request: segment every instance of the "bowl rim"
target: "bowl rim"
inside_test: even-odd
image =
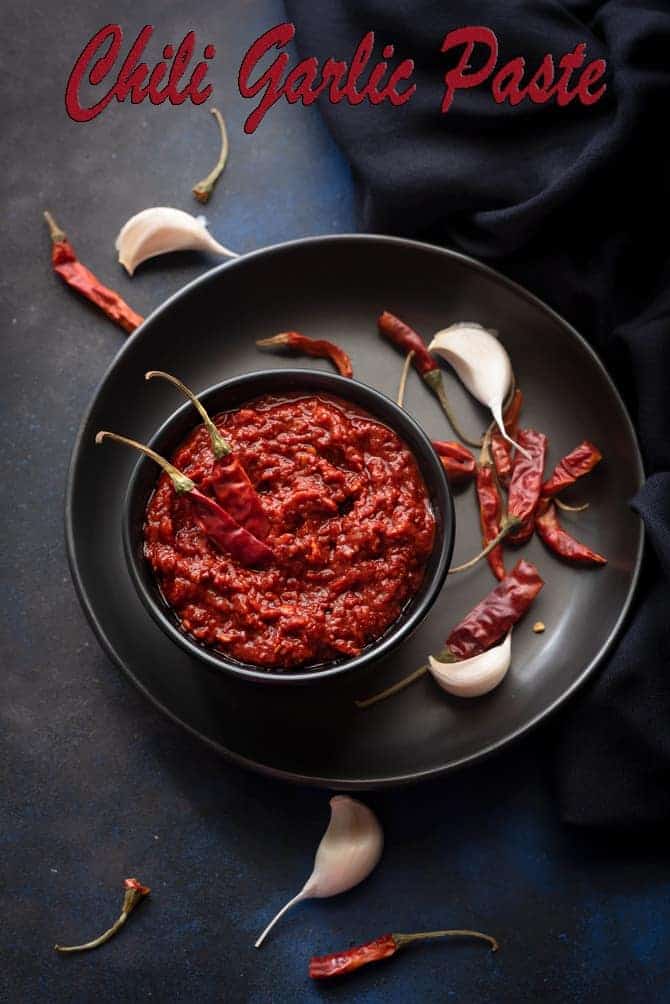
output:
[[[455,539],[455,510],[452,491],[444,470],[427,434],[415,418],[387,395],[367,383],[326,371],[301,368],[276,368],[250,371],[227,378],[198,392],[198,397],[207,406],[207,399],[247,383],[260,383],[281,378],[288,382],[305,380],[325,383],[329,389],[313,389],[313,393],[331,393],[369,411],[373,418],[388,426],[406,443],[404,431],[389,419],[384,419],[347,392],[353,385],[370,402],[377,403],[412,431],[426,447],[425,457],[435,473],[435,485],[427,485],[432,496],[440,496],[444,499],[443,527],[437,563],[420,601],[406,619],[402,612],[378,641],[370,644],[357,656],[310,670],[274,672],[237,662],[193,639],[173,622],[151,593],[140,572],[138,556],[130,518],[133,501],[142,472],[153,462],[145,456],[139,457],[131,472],[123,500],[122,530],[124,554],[132,582],[144,607],[167,636],[201,663],[218,672],[223,672],[248,681],[286,685],[313,683],[334,678],[361,669],[382,658],[411,636],[428,614],[443,588],[451,561]],[[147,442],[154,449],[172,426],[180,422],[194,407],[186,402],[168,416]],[[264,394],[261,390],[250,393],[250,401]],[[199,423],[194,413],[193,428]],[[414,450],[406,444],[417,460]]]

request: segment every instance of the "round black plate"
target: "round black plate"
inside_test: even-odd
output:
[[[105,650],[161,710],[220,751],[244,765],[291,780],[343,789],[396,784],[439,774],[493,751],[532,726],[570,695],[603,658],[623,620],[639,573],[643,541],[642,523],[626,504],[642,483],[643,471],[633,429],[618,393],[592,350],[566,322],[524,290],[474,261],[439,248],[395,238],[357,235],[311,238],[261,250],[218,267],[186,287],[160,307],[124,345],[97,390],[74,447],[66,501],[66,534],[71,567],[80,600]],[[236,374],[272,366],[306,365],[305,361],[277,354],[271,360],[255,348],[254,340],[288,328],[335,340],[350,352],[357,377],[394,397],[403,359],[376,334],[376,317],[385,308],[402,316],[426,336],[456,320],[475,320],[500,332],[525,395],[523,422],[549,433],[548,468],[585,437],[599,445],[606,459],[570,496],[591,502],[589,511],[563,520],[580,538],[610,558],[604,570],[578,570],[558,562],[536,538],[520,552],[538,565],[547,584],[524,622],[514,631],[512,668],[503,684],[486,698],[470,701],[451,699],[426,677],[395,698],[360,712],[353,700],[379,690],[424,662],[427,653],[438,651],[451,627],[495,584],[486,564],[451,578],[421,629],[388,659],[353,677],[282,689],[228,679],[193,660],[162,633],[141,604],[128,573],[122,546],[121,509],[135,457],[130,451],[96,448],[95,431],[107,427],[145,441],[182,402],[170,386],[143,382],[146,369],[167,369],[198,390]],[[456,493],[456,564],[471,556],[481,546],[473,487]],[[436,402],[413,373],[405,404],[432,438],[453,438]],[[455,407],[475,435],[485,427],[486,415],[448,373],[444,376]],[[536,619],[546,624],[544,635],[531,632]],[[510,551],[506,562],[511,568],[519,553]]]

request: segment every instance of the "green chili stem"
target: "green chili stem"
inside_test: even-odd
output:
[[[109,431],[100,431],[96,434],[95,441],[99,446],[106,438],[134,448],[156,462],[171,478],[176,493],[186,493],[194,490],[195,486],[194,482],[151,448],[134,440]]]
[[[383,700],[401,691],[405,688],[428,672],[428,666],[424,665],[408,676],[383,691],[364,700],[356,700],[355,703],[359,709],[366,709]]]
[[[405,359],[402,370],[397,396],[397,403],[399,407],[404,407],[404,400],[407,381],[412,362],[415,355],[415,350],[410,350]]]
[[[428,932],[421,932],[409,934],[393,934],[392,937],[400,947],[415,941],[437,938],[458,936],[461,937],[470,937],[486,941],[491,945],[491,950],[494,952],[499,949],[499,944],[497,940],[491,936],[476,931],[464,929],[447,930]]]
[[[97,938],[81,945],[73,946],[54,945],[55,950],[61,953],[68,953],[84,951],[96,948],[108,941],[125,923],[128,917],[135,907],[150,893],[150,889],[141,885],[137,879],[131,878],[124,881],[125,888],[121,914],[112,926]]]
[[[475,440],[467,436],[462,430],[458,421],[455,416],[448,399],[444,388],[441,369],[437,368],[423,374],[423,379],[426,384],[437,397],[444,412],[448,420],[459,438],[468,445],[477,447],[481,447],[481,439]]]
[[[554,497],[553,501],[557,507],[565,511],[575,513],[583,512],[588,509],[590,504],[588,502],[578,506],[573,506],[563,502],[558,497]]]
[[[202,203],[207,203],[212,193],[214,187],[218,179],[225,167],[228,156],[229,146],[227,131],[223,117],[217,108],[212,108],[211,112],[216,119],[219,127],[221,138],[221,148],[219,158],[215,166],[209,174],[201,181],[194,186],[192,190],[193,194],[198,201]]]
[[[178,378],[164,371],[148,371],[145,375],[146,381],[156,377],[163,379],[171,383],[183,394],[188,398],[198,411],[209,434],[213,451],[217,459],[232,453],[232,447],[222,436],[203,405],[196,395]]]
[[[129,914],[123,911],[120,916],[114,924],[106,931],[97,938],[84,944],[76,946],[68,946],[54,945],[55,950],[61,953],[65,953],[78,952],[96,948],[108,941],[125,923]]]
[[[49,228],[51,240],[55,244],[67,239],[65,232],[60,228],[49,211],[44,211],[43,214]]]
[[[489,554],[509,533],[520,526],[522,522],[518,517],[511,517],[507,516],[504,520],[500,531],[476,556],[461,565],[450,568],[448,574],[456,574],[468,570]]]

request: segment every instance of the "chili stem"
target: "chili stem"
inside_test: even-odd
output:
[[[487,544],[485,548],[474,557],[468,561],[460,565],[450,568],[448,574],[456,574],[468,570],[489,554],[509,533],[520,526],[522,521],[515,517],[507,517],[504,521],[501,529],[497,535]]]
[[[391,686],[383,691],[376,694],[371,697],[364,700],[356,700],[355,703],[359,709],[366,709],[383,700],[401,691],[428,672],[428,666],[425,665],[420,667],[411,674]]]
[[[193,194],[198,201],[202,203],[207,203],[212,193],[214,187],[218,179],[225,167],[228,156],[229,146],[227,131],[224,119],[220,112],[217,108],[212,108],[211,113],[216,119],[219,127],[221,138],[221,148],[219,158],[213,170],[201,181],[194,186],[192,190]]]
[[[209,434],[213,451],[217,459],[232,453],[232,447],[223,437],[198,398],[183,382],[174,376],[164,371],[148,371],[145,375],[146,381],[156,377],[163,379],[171,383],[183,394],[188,398],[198,411]]]
[[[481,439],[475,440],[467,436],[462,430],[459,423],[454,414],[448,399],[444,388],[441,369],[437,368],[422,375],[425,382],[436,396],[447,418],[458,437],[465,443],[471,446],[481,447]]]
[[[590,504],[588,502],[578,506],[573,506],[563,502],[558,497],[554,497],[553,500],[556,506],[561,509],[568,512],[577,513],[582,512],[588,509]]]
[[[491,951],[496,952],[499,948],[499,944],[497,940],[491,936],[476,931],[464,929],[447,930],[428,932],[421,932],[409,934],[395,934],[391,935],[400,947],[415,941],[437,938],[458,936],[474,938],[488,942],[491,946]]]
[[[194,490],[195,483],[164,458],[150,448],[134,440],[109,431],[100,431],[96,434],[95,441],[99,446],[106,438],[131,447],[141,452],[158,464],[169,476],[177,493],[186,493]]]
[[[113,925],[106,931],[97,938],[87,943],[76,946],[66,946],[54,945],[55,950],[61,953],[65,953],[78,952],[96,948],[108,941],[125,923],[129,915],[125,910]]]
[[[415,355],[415,350],[410,350],[405,359],[402,370],[397,396],[397,403],[399,407],[404,407],[404,400],[407,381],[412,362]]]
[[[65,232],[60,228],[49,211],[44,211],[43,215],[47,223],[50,232],[50,236],[54,244],[63,241],[67,239]]]

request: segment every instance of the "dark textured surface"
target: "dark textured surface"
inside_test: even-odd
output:
[[[117,287],[144,313],[210,264],[189,255],[146,267],[131,283],[114,264],[113,237],[128,215],[155,202],[193,209],[188,187],[210,168],[214,128],[204,109],[115,105],[89,126],[70,124],[61,103],[65,79],[86,38],[111,18],[122,21],[130,38],[147,21],[158,25],[158,42],[178,41],[190,26],[219,47],[211,78],[229,119],[233,149],[229,167],[207,212],[217,236],[240,251],[300,235],[352,228],[349,175],[313,110],[276,107],[254,138],[243,137],[240,124],[247,110],[235,96],[234,81],[241,54],[255,34],[284,16],[279,3],[191,3],[188,8],[145,2],[29,5],[5,11],[3,225],[2,474],[5,519],[3,536],[2,819],[0,830],[2,893],[0,999],[10,1001],[289,1001],[302,1000],[517,1002],[522,1001],[662,1001],[668,989],[669,872],[665,845],[620,843],[559,827],[545,757],[554,744],[552,726],[497,760],[438,784],[370,797],[387,831],[385,863],[369,882],[343,898],[298,907],[259,954],[250,945],[269,915],[303,882],[327,817],[327,795],[266,781],[231,767],[159,716],[101,654],[79,609],[67,571],[62,530],[63,489],[68,458],[79,417],[123,336],[51,277],[41,208],[50,206],[88,265]],[[500,936],[504,949],[495,957],[476,945],[427,946],[362,974],[340,987],[312,988],[305,975],[309,951],[327,951],[384,931],[444,924],[477,925]],[[116,941],[88,956],[58,958],[52,942],[89,937],[116,915],[125,874],[137,874],[154,889]]]

